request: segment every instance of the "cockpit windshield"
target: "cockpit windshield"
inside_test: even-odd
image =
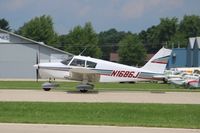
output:
[[[71,56],[66,59],[60,62],[66,65],[68,65],[73,58],[73,56]]]
[[[82,59],[77,59],[76,57],[72,56],[71,56],[66,59],[60,62],[63,63],[61,64],[72,66],[84,67],[91,68],[95,68],[97,64],[98,63],[94,62]]]

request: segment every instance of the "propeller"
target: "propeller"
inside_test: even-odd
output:
[[[37,52],[36,55],[36,80],[38,83],[39,75],[39,64],[38,66],[39,62],[39,57]]]

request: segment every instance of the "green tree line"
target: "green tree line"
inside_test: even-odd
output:
[[[52,17],[47,15],[36,17],[25,23],[14,32],[25,37],[32,39],[36,41],[43,42],[48,45],[50,45],[74,54],[79,54],[84,51],[83,55],[100,58],[108,60],[111,52],[118,53],[120,58],[120,63],[131,65],[143,65],[147,53],[154,53],[164,46],[169,48],[174,47],[184,47],[187,45],[189,37],[193,37],[200,36],[200,16],[196,15],[185,15],[181,21],[177,17],[169,18],[161,18],[159,25],[154,25],[144,30],[139,33],[135,33],[122,31],[118,31],[114,28],[109,29],[109,30],[96,33],[93,27],[91,22],[86,22],[84,26],[78,25],[74,27],[69,31],[65,31],[69,34],[60,35],[56,33]],[[9,31],[13,30],[10,27],[9,23],[6,19],[2,18],[0,21],[0,28]]]

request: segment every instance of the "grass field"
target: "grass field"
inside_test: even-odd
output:
[[[13,123],[35,123],[58,124],[73,124],[96,125],[106,125],[129,126],[136,126],[159,127],[187,128],[200,128],[200,105],[190,105],[162,104],[140,104],[118,103],[67,103],[35,102],[0,102],[0,122]],[[200,89],[186,89],[182,87],[178,86],[178,87],[168,84],[146,83],[141,83],[131,84],[125,83],[121,84],[117,83],[95,83],[95,90],[110,91],[152,91],[200,91]],[[38,90],[41,89],[41,84],[44,82],[24,81],[0,81],[0,89],[34,89]],[[60,86],[56,89],[59,91],[68,90],[76,90],[75,87],[78,83],[76,82],[59,82]]]
[[[171,85],[169,84],[150,83],[137,83],[133,84],[127,83],[96,83],[95,86],[95,90],[99,90],[108,91],[112,90],[113,91],[152,91],[200,91],[200,89],[185,89],[184,87]],[[0,81],[0,89],[41,89],[41,85],[45,82],[39,81],[41,82],[29,81]],[[76,85],[80,83],[74,82],[59,82],[60,86],[55,90],[76,90]]]
[[[163,127],[186,128],[200,128],[200,105],[186,105],[164,104],[137,104],[105,103],[50,103],[28,102],[0,102],[0,122],[13,123],[39,123],[62,124],[66,124],[103,125],[131,126]]]

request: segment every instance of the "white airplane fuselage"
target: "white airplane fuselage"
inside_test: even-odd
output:
[[[131,82],[144,81],[157,80],[161,80],[164,78],[156,78],[161,76],[158,75],[163,75],[170,53],[171,55],[171,50],[163,48],[162,48],[141,68],[139,68],[112,62],[94,58],[83,56],[74,56],[57,63],[40,63],[35,65],[35,66],[39,72],[40,77],[43,78],[54,78],[65,79],[81,81],[94,82]]]
[[[79,58],[84,59],[87,61],[98,62],[95,68],[88,68],[86,69],[98,71],[99,76],[100,74],[100,78],[99,82],[122,82],[143,81],[156,80],[152,77],[157,74],[156,73],[149,71],[141,69],[143,68],[138,68],[121,64],[111,62],[98,59],[90,58],[91,57],[76,56],[75,58],[81,57]],[[39,66],[40,67],[39,71],[40,77],[45,78],[50,78],[66,79],[70,79],[70,69],[75,68],[79,68],[78,66],[74,66],[66,65],[60,62],[56,63],[40,63]]]

